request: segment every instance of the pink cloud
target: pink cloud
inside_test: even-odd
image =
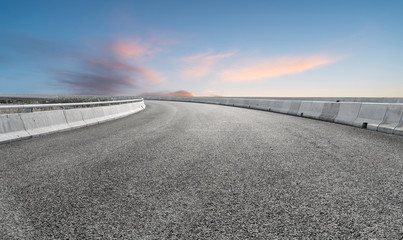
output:
[[[101,66],[106,69],[111,69],[123,71],[127,71],[135,73],[146,80],[151,83],[160,83],[165,81],[166,80],[165,76],[161,73],[154,69],[141,67],[137,66],[134,66],[121,62],[115,60],[113,61],[109,59],[104,58],[102,59],[92,59],[88,61],[90,63],[94,65]]]
[[[156,53],[165,51],[167,46],[170,45],[177,44],[178,42],[163,36],[156,35],[146,40],[142,40],[138,38],[130,39],[120,39],[116,41],[111,45],[111,49],[114,54],[121,57],[130,58],[140,58],[152,55]]]
[[[337,61],[342,58],[319,56],[311,56],[309,57],[293,57],[274,59],[269,59],[257,61],[255,63],[245,67],[233,68],[225,70],[220,73],[220,80],[228,82],[251,82],[274,77],[291,74],[302,72],[320,66],[332,63]]]
[[[221,60],[225,58],[228,58],[236,54],[235,52],[230,52],[222,54],[213,55],[208,52],[209,53],[204,53],[192,56],[187,57],[180,59],[183,62],[188,66],[182,70],[180,74],[182,78],[187,79],[195,79],[203,77],[210,73],[213,69],[216,63]]]
[[[165,81],[166,79],[166,77],[161,73],[156,70],[147,68],[144,68],[140,70],[140,72],[145,79],[152,83],[160,83]]]
[[[153,53],[158,52],[158,50],[152,47],[151,43],[143,42],[139,41],[141,40],[135,39],[137,40],[120,40],[112,44],[112,49],[115,54],[122,57],[143,57],[148,55],[152,55]]]

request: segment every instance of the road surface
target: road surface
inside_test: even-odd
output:
[[[288,239],[292,238],[329,239],[352,238],[399,239],[403,238],[403,137],[376,132],[320,121],[262,111],[206,104],[156,101],[146,101],[146,110],[122,119],[76,130],[0,145],[0,239]]]

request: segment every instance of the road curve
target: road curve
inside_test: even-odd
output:
[[[297,238],[330,239],[351,238],[402,239],[403,232],[403,137],[391,135],[325,122],[261,111],[206,104],[154,101],[146,101],[146,110],[122,119],[77,130],[0,145],[0,239],[266,239],[284,239]]]

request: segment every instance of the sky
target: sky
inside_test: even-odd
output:
[[[13,94],[152,95],[181,96],[314,97],[403,97],[403,0],[308,1],[230,0],[179,1],[173,0],[125,1],[113,0],[28,1],[0,0],[0,93]]]

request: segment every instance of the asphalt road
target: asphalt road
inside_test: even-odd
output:
[[[0,239],[294,239],[403,239],[403,137],[396,136],[325,122],[261,111],[205,104],[172,102],[146,101],[146,110],[126,118],[81,129],[0,145]]]

